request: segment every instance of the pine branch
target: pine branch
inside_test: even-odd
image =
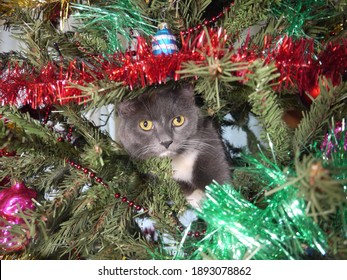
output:
[[[295,163],[295,167],[297,176],[299,183],[300,194],[308,201],[308,214],[313,217],[313,218],[317,224],[320,219],[330,220],[328,219],[337,212],[337,209],[343,209],[343,205],[345,202],[345,195],[343,187],[347,182],[347,178],[334,178],[334,173],[342,174],[347,172],[346,166],[341,166],[337,167],[331,166],[323,166],[322,160],[309,156],[304,156],[300,161],[297,156]]]
[[[141,0],[132,0],[133,4],[138,7],[144,15],[148,18],[154,19],[153,21],[157,22],[157,24],[164,21],[168,23],[171,29],[174,34],[179,34],[179,32],[192,26],[195,26],[203,21],[203,14],[205,10],[212,1],[210,0],[199,0],[195,1],[189,0],[175,1],[161,0],[157,0],[151,1],[148,5]]]
[[[249,75],[250,80],[246,83],[255,91],[249,95],[249,101],[252,106],[252,112],[258,115],[264,129],[261,136],[264,142],[269,142],[270,139],[270,149],[274,156],[282,163],[286,162],[289,158],[291,151],[291,137],[288,129],[282,118],[283,110],[279,105],[279,99],[275,92],[272,89],[271,85],[278,75],[275,71],[276,69],[272,64],[264,67],[262,61],[255,61],[252,66],[253,73]]]
[[[117,104],[125,98],[132,98],[138,95],[146,89],[138,89],[131,91],[125,87],[122,82],[116,82],[105,80],[99,80],[94,83],[91,83],[86,86],[77,85],[76,83],[71,86],[82,91],[82,95],[87,96],[86,106],[85,110],[94,110],[95,108],[99,108],[105,105],[112,104]]]
[[[174,181],[171,176],[172,172],[170,161],[171,160],[154,158],[149,160],[138,162],[140,161],[135,162],[136,166],[140,173],[147,174],[148,178],[146,185],[151,191],[152,195],[144,200],[150,211],[150,215],[156,222],[156,229],[160,232],[164,233],[169,233],[173,236],[177,234],[177,230],[178,222],[175,217],[182,213],[186,210],[186,201],[177,182]]]
[[[223,24],[229,34],[240,34],[244,30],[249,27],[258,23],[259,22],[268,18],[269,9],[273,1],[263,1],[254,0],[250,1],[235,1],[231,7],[230,11],[226,15]]]
[[[185,25],[186,24],[185,28],[187,29],[190,27],[195,26],[202,22],[203,18],[202,17],[204,12],[208,6],[213,1],[209,0],[201,0],[197,1],[187,0],[185,1],[179,1],[179,5],[181,5],[178,9],[182,12],[181,17],[185,19],[186,21]]]
[[[252,35],[252,39],[251,41],[252,45],[257,47],[257,48],[261,50],[265,48],[266,37],[267,38],[276,38],[281,35],[283,20],[282,18],[276,19],[270,17],[266,23],[260,24],[258,25],[259,29],[259,31]]]
[[[85,111],[82,106],[74,106],[76,107],[71,106],[65,106],[57,107],[61,115],[65,116],[67,123],[72,125],[78,134],[80,144],[79,145],[80,154],[78,159],[80,164],[84,164],[98,172],[106,168],[113,162],[119,160],[119,157],[125,154],[122,148],[110,138],[106,132],[102,132],[99,127],[94,124],[86,118],[86,113],[91,111]]]
[[[58,231],[52,233],[49,240],[45,240],[40,250],[46,256],[57,255],[61,257],[65,255],[79,256],[100,254],[109,259],[108,253],[102,251],[113,247],[111,254],[120,258],[129,253],[129,248],[135,248],[139,246],[141,254],[147,254],[143,247],[145,241],[138,236],[135,231],[131,234],[131,225],[134,214],[127,204],[114,200],[113,193],[118,191],[126,194],[128,199],[144,205],[150,209],[150,216],[157,221],[156,228],[164,232],[177,233],[176,229],[177,225],[175,219],[167,219],[168,216],[172,216],[173,211],[179,212],[185,203],[177,186],[168,185],[168,180],[172,180],[167,173],[168,162],[159,163],[157,160],[144,163],[138,161],[139,173],[152,171],[145,184],[140,186],[138,181],[129,180],[124,173],[108,183],[110,188],[94,185],[76,199],[72,194],[76,193],[75,187],[81,188],[83,181],[71,183],[72,178],[76,178],[73,174],[65,179],[70,183],[60,198],[56,198],[52,205],[51,212],[56,214],[48,220],[59,226]],[[67,215],[71,217],[65,222],[56,224],[61,218]],[[175,201],[173,206],[168,206],[168,201]],[[138,253],[132,256],[139,259]],[[60,207],[63,211],[56,212]],[[121,174],[117,170],[114,174]],[[65,203],[59,201],[67,199]],[[143,241],[139,244],[138,239]],[[135,183],[131,187],[131,182]],[[70,241],[66,245],[66,240]],[[174,197],[178,195],[179,199]]]
[[[76,151],[70,144],[63,142],[58,142],[59,135],[48,128],[43,126],[39,121],[33,119],[27,114],[19,113],[17,109],[13,107],[7,107],[0,108],[0,114],[4,116],[4,118],[10,121],[10,124],[4,125],[4,122],[0,121],[0,128],[2,124],[4,130],[0,136],[2,140],[10,149],[19,151],[17,153],[30,151],[35,154],[47,155],[48,154],[57,158],[63,159],[68,155],[72,156],[76,155]],[[24,142],[26,146],[23,146]]]
[[[105,242],[105,229],[108,225],[112,225],[112,230],[106,234],[121,237],[127,230],[127,226],[131,219],[127,213],[130,210],[128,206],[115,200],[113,187],[106,188],[102,185],[94,184],[81,172],[71,169],[71,173],[59,187],[59,192],[56,197],[43,213],[46,218],[49,232],[49,240],[45,240],[40,246],[40,251],[46,256],[59,256],[59,258],[67,254],[76,255],[92,254],[101,249],[97,247]],[[87,190],[81,190],[87,183],[92,186]]]
[[[83,57],[85,54],[78,49],[75,44],[74,39],[72,34],[68,32],[64,33],[54,27],[50,22],[46,21],[38,20],[37,16],[32,14],[33,12],[25,10],[18,10],[17,13],[16,19],[12,20],[11,25],[12,36],[23,44],[21,53],[27,60],[31,64],[38,68],[41,68],[51,61],[54,60],[64,63],[74,59],[77,57]]]
[[[243,80],[242,78],[231,74],[236,72],[246,70],[248,65],[244,63],[232,63],[230,59],[231,54],[230,52],[225,54],[221,59],[217,59],[204,53],[206,65],[199,64],[191,62],[183,63],[181,68],[183,69],[177,72],[184,78],[200,77],[195,86],[195,90],[202,95],[210,113],[212,115],[219,111],[222,107],[226,105],[220,97],[220,87],[227,88],[234,82]]]
[[[320,94],[312,103],[308,112],[304,113],[303,118],[295,132],[293,139],[293,146],[295,151],[302,151],[306,149],[310,143],[316,139],[322,139],[324,133],[322,129],[326,127],[332,116],[335,116],[335,119],[341,119],[345,117],[346,111],[345,104],[347,97],[347,82],[338,87],[333,87],[329,81],[325,80],[321,80],[319,84]]]
[[[106,38],[101,37],[96,34],[85,32],[76,32],[73,37],[72,39],[75,43],[77,46],[78,44],[80,49],[83,49],[83,53],[90,53],[94,54],[102,53],[106,53],[108,48],[107,42]]]

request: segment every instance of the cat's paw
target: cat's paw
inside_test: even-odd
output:
[[[199,190],[201,189],[197,189],[190,194],[186,196],[186,199],[189,204],[194,208],[196,209],[200,209],[201,207],[201,205],[206,196],[204,192],[205,191]]]

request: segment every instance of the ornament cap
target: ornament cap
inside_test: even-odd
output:
[[[158,28],[159,30],[168,29],[169,29],[169,27],[168,23],[164,22],[160,23],[159,22]]]

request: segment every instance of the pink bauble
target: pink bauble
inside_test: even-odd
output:
[[[1,216],[0,225],[1,228],[0,233],[0,248],[8,252],[11,252],[21,250],[27,245],[28,241],[25,229],[22,231],[14,233],[11,231],[12,227],[11,225],[25,225],[24,221],[17,215],[20,211],[24,212],[29,209],[33,210],[36,207],[32,201],[37,195],[35,191],[26,187],[24,183],[17,183],[10,187],[0,191],[0,218]]]
[[[19,209],[23,212],[28,209],[34,209],[35,207],[32,201],[33,198],[36,198],[37,195],[35,191],[26,187],[24,183],[18,183],[18,182],[9,188],[4,189],[0,191],[0,216],[9,222],[13,224],[18,224],[22,222],[21,219],[17,215]]]

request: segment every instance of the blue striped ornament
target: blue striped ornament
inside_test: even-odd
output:
[[[166,54],[172,54],[178,51],[177,42],[175,37],[170,30],[167,23],[162,23],[158,26],[158,30],[157,32],[154,36],[152,40],[152,51],[154,55]]]

